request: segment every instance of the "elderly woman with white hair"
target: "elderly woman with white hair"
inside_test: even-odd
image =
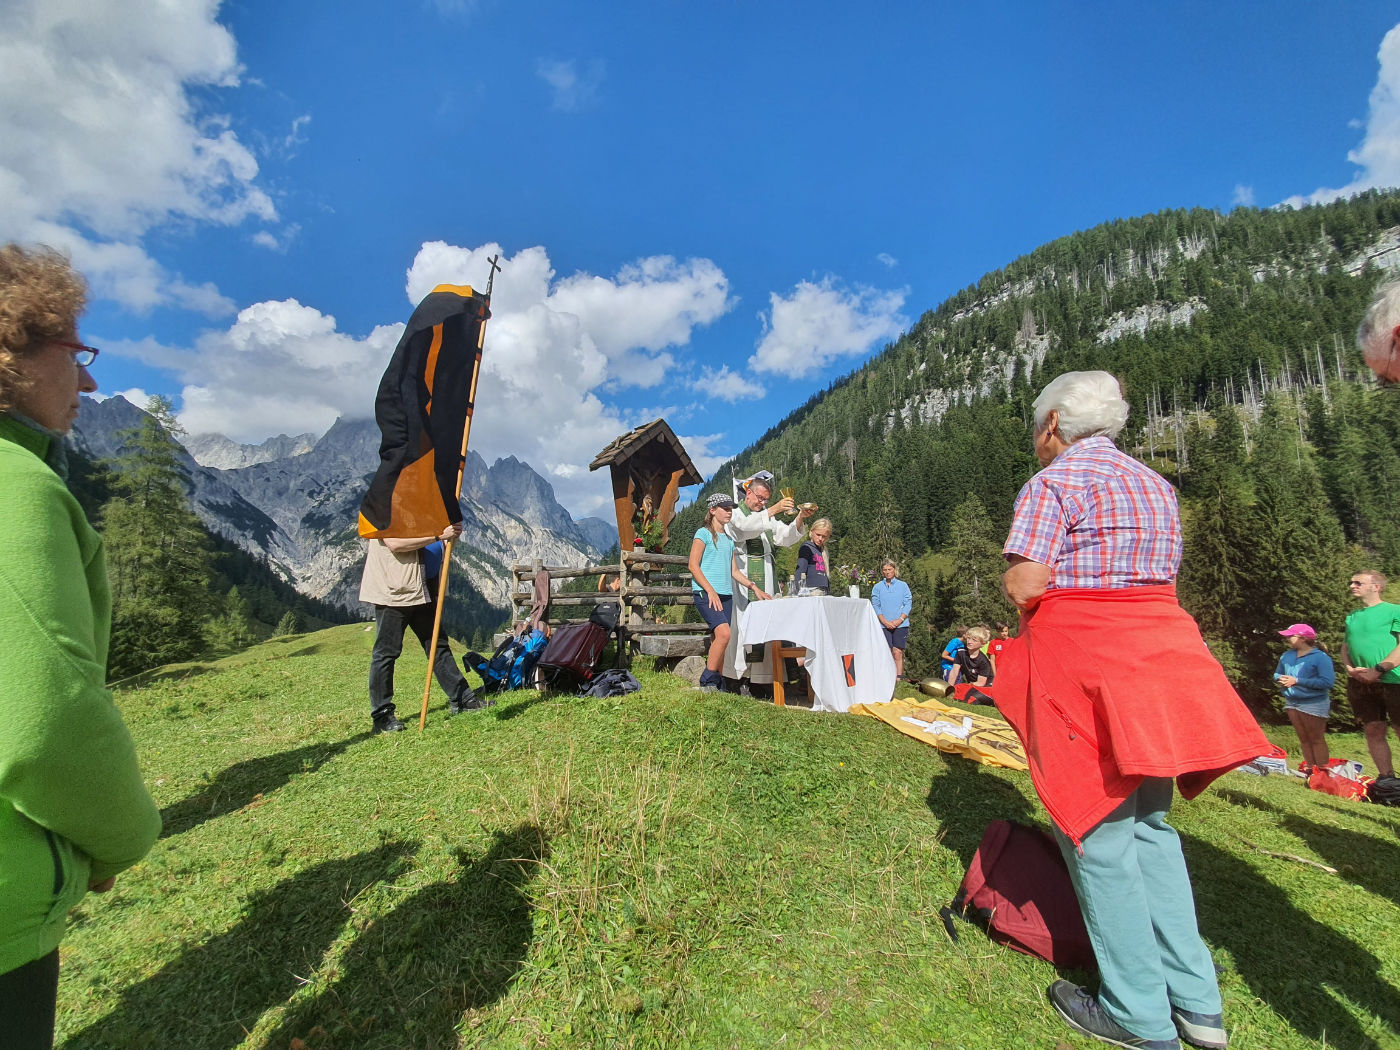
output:
[[[1002,588],[1022,613],[1021,632],[1009,641],[997,671],[996,700],[1025,745],[1034,785],[1055,826],[1099,963],[1101,982],[1097,995],[1063,980],[1048,989],[1054,1009],[1077,1031],[1114,1045],[1174,1050],[1180,1037],[1199,1047],[1226,1047],[1221,1000],[1211,956],[1198,931],[1192,890],[1177,833],[1166,821],[1175,781],[1184,797],[1194,797],[1218,776],[1268,750],[1268,743],[1207,649],[1195,623],[1177,602],[1174,583],[1183,551],[1176,493],[1160,475],[1113,445],[1129,414],[1116,380],[1106,372],[1069,372],[1049,382],[1034,403],[1034,451],[1043,468],[1020,491],[1004,553],[1009,565]]]
[[[1378,288],[1357,332],[1357,343],[1366,363],[1383,383],[1400,383],[1400,280],[1395,280]]]

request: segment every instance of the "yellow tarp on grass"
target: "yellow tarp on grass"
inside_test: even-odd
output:
[[[1012,727],[1004,721],[954,708],[930,698],[918,701],[892,700],[886,703],[851,705],[850,713],[867,715],[884,721],[902,733],[946,752],[960,754],[979,763],[1018,770],[1028,769],[1023,747]]]

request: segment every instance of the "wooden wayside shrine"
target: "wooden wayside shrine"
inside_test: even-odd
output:
[[[662,417],[617,437],[596,455],[590,466],[590,472],[608,465],[611,476],[620,550],[626,552],[633,550],[640,533],[652,529],[653,540],[642,545],[653,550],[663,549],[669,536],[668,530],[681,487],[701,484],[704,480],[672,430]]]

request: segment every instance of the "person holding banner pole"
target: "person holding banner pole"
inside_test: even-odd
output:
[[[425,555],[434,545],[456,539],[461,533],[461,524],[449,526],[437,537],[371,539],[367,549],[359,599],[375,607],[376,636],[370,664],[369,689],[373,733],[398,732],[406,727],[394,712],[394,666],[401,653],[405,629],[411,629],[430,658],[431,672],[449,698],[449,714],[456,714],[487,707],[474,693],[457,664],[446,638],[433,630],[439,571],[429,571]],[[442,559],[440,547],[437,560],[440,566]]]
[[[383,374],[375,400],[375,418],[381,432],[380,462],[360,509],[358,530],[361,537],[372,540],[407,539],[425,545],[437,534],[445,537],[440,581],[428,649],[437,653],[452,547],[462,523],[461,491],[494,277],[499,267],[493,255],[485,295],[466,285],[439,284],[417,305]],[[431,669],[425,680],[419,729],[425,728],[432,681]],[[459,528],[452,536],[440,531],[452,526]]]

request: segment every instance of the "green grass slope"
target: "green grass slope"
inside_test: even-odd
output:
[[[448,720],[437,688],[427,731],[369,737],[365,683],[372,633],[352,625],[269,642],[218,663],[169,669],[118,695],[165,818],[165,835],[147,860],[77,911],[63,953],[59,1045],[68,1048],[222,1048],[597,1047],[821,1047],[1056,1048],[1087,1046],[1061,1025],[1043,999],[1054,968],[992,944],[970,926],[956,946],[945,935],[936,910],[952,896],[986,822],[1002,816],[1044,822],[1026,775],[986,769],[915,743],[872,719],[818,714],[685,689],[674,677],[640,672],[644,692],[608,702],[519,692],[489,711]],[[1202,928],[1215,953],[1237,1048],[1400,1047],[1400,812],[1317,796],[1296,780],[1232,774],[1176,813],[1195,878]],[[425,664],[419,652],[400,661],[401,708],[416,708]],[[1332,738],[1337,753],[1361,757],[1356,735]]]

